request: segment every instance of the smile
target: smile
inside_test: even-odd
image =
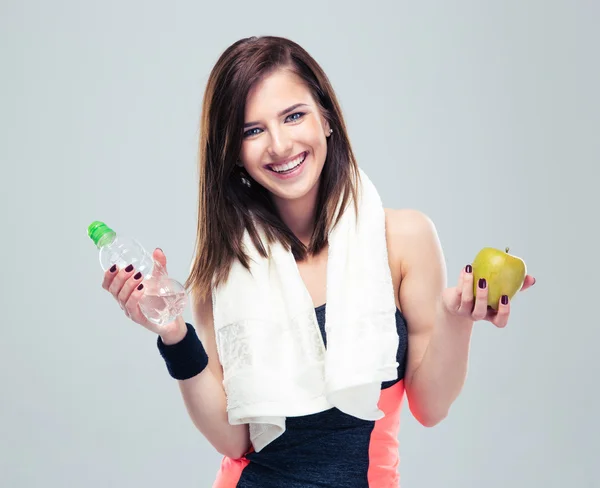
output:
[[[298,156],[291,160],[287,162],[280,164],[271,164],[267,166],[270,170],[276,173],[281,174],[285,174],[290,173],[298,168],[304,162],[306,158],[308,153],[305,151]]]

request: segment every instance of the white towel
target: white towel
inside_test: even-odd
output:
[[[236,259],[226,282],[213,290],[213,309],[217,348],[223,370],[229,422],[233,425],[248,424],[254,450],[258,452],[284,432],[286,417],[312,414],[336,407],[343,412],[367,420],[379,420],[383,415],[378,405],[382,382],[397,379],[396,354],[399,340],[395,320],[396,306],[386,244],[384,210],[378,193],[364,172],[360,170],[358,223],[351,201],[338,224],[329,234],[326,301],[326,324],[327,350],[324,346],[311,297],[305,286],[292,253],[278,243],[270,245],[270,258],[261,258],[246,232],[244,239],[245,248],[251,259],[250,273]]]

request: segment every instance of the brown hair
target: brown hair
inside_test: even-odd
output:
[[[210,73],[203,101],[199,147],[199,188],[197,233],[195,253],[191,270],[184,286],[198,296],[205,298],[213,286],[226,280],[233,260],[237,259],[248,269],[248,259],[243,250],[242,241],[243,234],[246,229],[262,257],[267,257],[268,253],[259,237],[254,221],[259,223],[269,243],[278,240],[300,260],[323,249],[327,242],[329,231],[339,218],[338,205],[343,209],[352,200],[356,206],[356,187],[359,177],[357,164],[350,145],[340,107],[330,82],[318,63],[298,44],[281,37],[266,36],[241,39],[225,50]],[[315,227],[308,248],[295,236],[280,218],[267,190],[253,181],[245,171],[236,164],[241,150],[246,98],[253,85],[278,68],[289,69],[305,82],[333,133],[328,139],[326,160],[320,180]],[[249,187],[242,182],[242,177],[253,182]]]

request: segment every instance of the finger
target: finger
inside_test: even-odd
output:
[[[474,300],[473,283],[473,278],[472,269],[471,265],[467,265],[463,271],[462,276],[461,301],[459,308],[460,313],[465,315],[470,315],[473,309]]]
[[[526,275],[525,279],[520,291],[524,291],[529,288],[535,284],[536,280],[533,276],[529,275]]]
[[[128,317],[138,323],[143,324],[147,321],[144,315],[143,315],[139,306],[139,299],[143,296],[144,292],[144,283],[138,283],[129,296],[125,304],[125,310]]]
[[[125,282],[133,273],[134,269],[133,265],[130,264],[125,268],[119,271],[109,287],[108,291],[112,294],[114,298],[118,300],[118,295]]]
[[[488,288],[485,278],[480,278],[477,284],[475,303],[471,316],[474,321],[482,320],[486,317],[487,311]]]
[[[156,248],[154,251],[152,256],[155,262],[159,263],[159,265],[163,268],[166,273],[167,269],[167,262],[166,257],[164,253],[161,248]]]
[[[507,295],[503,295],[499,301],[497,313],[494,316],[491,321],[495,326],[499,328],[503,328],[507,325],[510,312],[510,302]]]
[[[472,272],[472,268],[470,264],[467,264],[461,271],[457,284],[457,288],[461,290],[462,291],[465,278],[465,275],[470,273]]]
[[[117,274],[117,272],[118,268],[116,264],[112,266],[112,267],[105,271],[102,284],[102,288],[108,292],[109,288]]]
[[[143,276],[141,272],[137,272],[126,280],[118,294],[117,300],[125,310],[125,305],[129,298],[131,294],[137,287],[141,283]]]
[[[453,311],[458,312],[460,308],[462,292],[466,273],[470,273],[472,269],[470,265],[468,265],[462,269],[459,275],[457,286],[450,288],[446,288],[443,293],[444,295],[444,300],[448,309]]]

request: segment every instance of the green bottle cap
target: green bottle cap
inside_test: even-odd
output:
[[[107,235],[114,236],[116,233],[104,223],[100,221],[93,221],[88,227],[88,235],[92,240],[97,247],[101,239]]]

